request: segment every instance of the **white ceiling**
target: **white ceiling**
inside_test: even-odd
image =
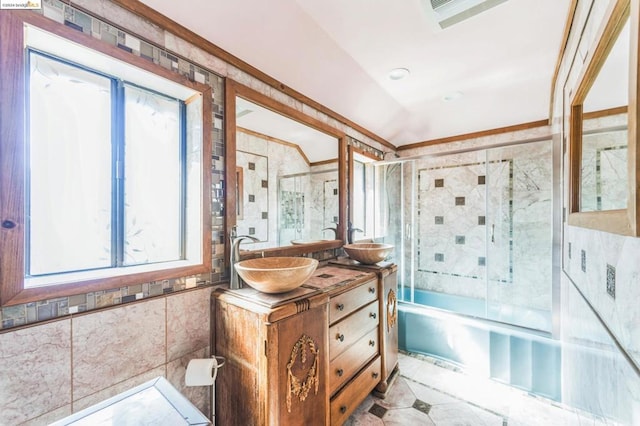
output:
[[[534,121],[548,118],[552,76],[560,49],[570,0],[510,0],[445,30],[435,31],[421,0],[191,0],[187,3],[173,0],[141,0],[146,4],[276,79],[382,137],[396,146]],[[411,72],[407,78],[395,82],[388,78],[388,72],[395,67],[409,68]],[[463,98],[446,102],[442,96],[455,91],[463,92]]]

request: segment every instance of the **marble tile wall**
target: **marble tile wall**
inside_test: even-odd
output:
[[[563,304],[567,308],[562,310],[562,339],[563,403],[593,414],[601,418],[613,420],[624,425],[640,424],[640,383],[637,372],[625,358],[603,325],[594,315],[576,288],[566,275],[563,275],[562,296]]]
[[[39,325],[5,331],[0,334],[0,424],[47,424],[158,376],[164,376],[206,415],[209,408],[209,391],[207,387],[185,387],[184,374],[189,359],[209,357],[210,337],[210,298],[212,286],[155,298],[95,312],[80,314]]]
[[[490,317],[511,323],[509,311],[514,308],[537,311],[535,323],[520,324],[546,330],[551,328],[551,285],[552,163],[551,159],[552,145],[549,140],[449,155],[418,157],[403,165],[409,170],[404,180],[405,203],[404,222],[417,224],[413,238],[414,245],[406,248],[405,262],[409,266],[415,257],[417,262],[410,268],[414,275],[408,275],[405,284],[414,282],[415,288],[488,301]],[[411,198],[415,187],[416,199]]]
[[[237,221],[236,223],[238,235],[249,235],[263,242],[269,242],[269,223],[278,219],[270,218],[269,201],[270,195],[274,191],[270,189],[269,174],[269,158],[266,156],[238,150],[236,154],[237,167],[242,170],[243,181],[242,194],[237,194],[243,198],[242,207],[242,211],[238,212]]]

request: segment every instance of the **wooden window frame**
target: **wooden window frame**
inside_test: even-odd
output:
[[[51,20],[39,14],[28,11],[6,11],[0,15],[0,102],[0,210],[0,307],[115,288],[141,283],[211,272],[211,137],[212,115],[211,106],[212,92],[209,86],[191,81],[185,77],[123,50]],[[201,262],[194,265],[94,279],[62,284],[31,288],[24,288],[25,268],[25,211],[24,207],[25,173],[25,95],[26,61],[24,33],[26,23],[111,57],[198,91],[203,97],[203,114],[201,216],[202,241]]]

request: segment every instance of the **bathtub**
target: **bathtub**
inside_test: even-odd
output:
[[[459,365],[468,370],[541,396],[558,401],[561,399],[561,350],[559,342],[550,338],[550,334],[481,318],[485,315],[484,302],[474,299],[420,290],[415,290],[414,296],[416,303],[399,302],[399,346],[401,350],[433,356]],[[542,313],[524,311],[517,314],[529,316]],[[436,306],[426,306],[427,303]],[[514,310],[508,310],[511,315]]]

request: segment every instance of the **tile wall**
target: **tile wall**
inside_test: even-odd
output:
[[[525,312],[531,319],[520,325],[550,331],[552,266],[551,261],[552,195],[553,171],[551,138],[513,146],[430,157],[423,157],[410,161],[413,170],[408,170],[404,175],[405,189],[411,195],[411,185],[415,187],[416,200],[407,199],[403,205],[405,222],[410,223],[414,214],[414,239],[416,255],[409,248],[405,255],[407,264],[415,257],[413,281],[416,289],[464,297],[482,303],[487,299],[491,318],[509,322],[509,312]],[[492,138],[495,145],[501,139],[507,139],[509,135],[497,135]]]
[[[209,357],[210,319],[209,303],[212,286],[118,306],[90,313],[76,314],[34,326],[18,328],[0,335],[0,425],[29,424],[47,424],[159,376],[164,376],[202,411],[209,413],[209,387],[185,387],[184,375],[189,359]]]

